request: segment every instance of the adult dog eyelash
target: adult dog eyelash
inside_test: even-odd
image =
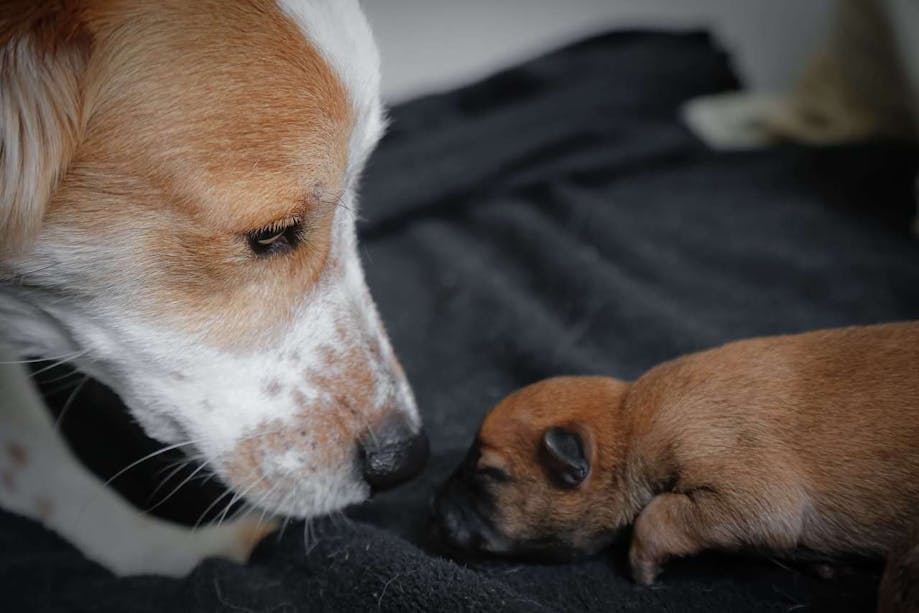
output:
[[[303,220],[299,219],[281,221],[245,234],[249,249],[257,256],[266,256],[290,252],[303,241]]]

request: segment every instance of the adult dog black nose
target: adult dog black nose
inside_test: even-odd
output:
[[[420,473],[426,464],[429,454],[429,442],[423,430],[412,432],[410,425],[399,416],[394,416],[385,421],[383,425],[364,437],[359,446],[361,469],[364,478],[374,493],[392,488],[410,479]]]

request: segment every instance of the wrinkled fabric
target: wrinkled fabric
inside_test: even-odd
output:
[[[249,566],[209,560],[183,581],[151,577],[116,579],[35,523],[0,512],[0,609],[11,611],[705,611],[867,611],[873,608],[880,565],[861,561],[832,579],[819,579],[802,566],[769,556],[709,554],[670,563],[655,588],[639,588],[629,581],[624,544],[578,563],[555,565],[492,560],[457,564],[428,552],[426,524],[430,494],[463,455],[485,413],[495,401],[522,385],[550,375],[602,373],[632,379],[662,360],[743,337],[919,317],[919,244],[906,235],[918,151],[904,145],[875,143],[820,149],[785,146],[760,152],[717,153],[697,141],[679,122],[678,106],[690,97],[737,88],[727,56],[703,33],[619,32],[584,41],[463,89],[414,101],[392,109],[392,129],[372,159],[362,190],[362,247],[369,283],[415,391],[432,443],[433,457],[423,477],[339,517],[314,522],[308,542],[301,522],[262,543]],[[92,382],[81,390],[63,423],[78,454],[105,477],[155,447],[118,414],[117,400]],[[194,523],[216,491],[191,484],[157,512]],[[152,461],[114,484],[141,508],[162,476],[162,462]],[[60,408],[69,393],[47,385],[49,402]]]

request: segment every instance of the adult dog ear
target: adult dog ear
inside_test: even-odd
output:
[[[590,471],[590,464],[584,439],[580,433],[573,429],[561,427],[553,427],[546,430],[543,435],[540,455],[542,462],[552,478],[560,485],[567,488],[572,488],[577,486],[586,479]]]
[[[0,4],[0,255],[20,249],[29,243],[37,234],[48,203],[67,169],[81,133],[84,119],[82,82],[88,61],[92,41],[84,22],[82,2],[75,0],[13,0]]]

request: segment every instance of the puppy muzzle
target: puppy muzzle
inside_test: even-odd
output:
[[[449,482],[435,495],[432,505],[432,521],[433,537],[438,544],[453,552],[474,553],[482,552],[501,553],[505,550],[504,541],[496,528],[494,522],[473,495],[460,485]]]

